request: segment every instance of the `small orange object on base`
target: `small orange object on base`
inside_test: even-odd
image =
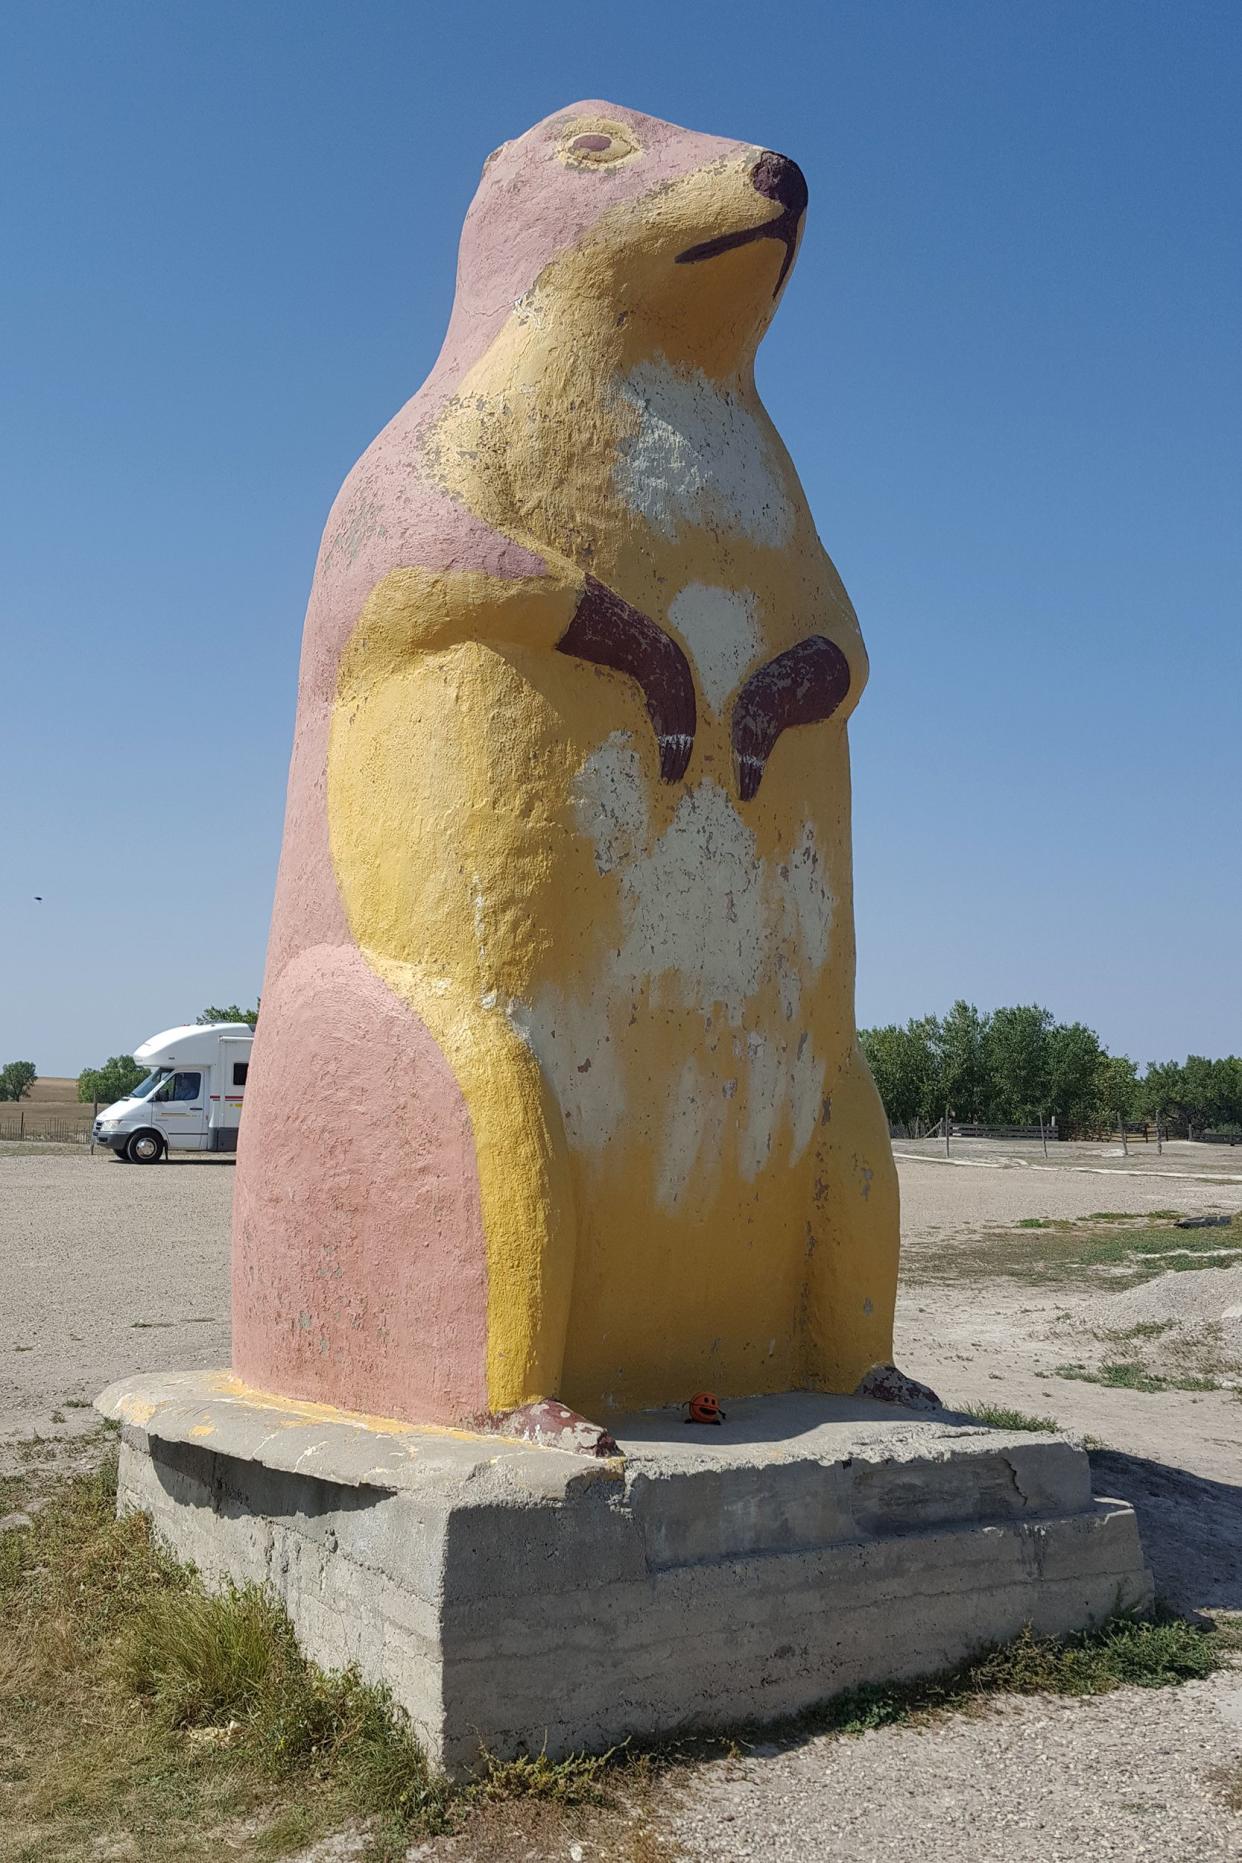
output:
[[[725,1414],[721,1411],[718,1399],[714,1393],[704,1391],[694,1395],[688,1402],[688,1415],[685,1420],[687,1424],[720,1425],[725,1419]]]

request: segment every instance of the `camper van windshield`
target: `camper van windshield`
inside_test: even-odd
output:
[[[140,1083],[133,1088],[129,1097],[133,1099],[142,1100],[146,1099],[162,1082],[168,1078],[172,1070],[165,1068],[156,1068]]]

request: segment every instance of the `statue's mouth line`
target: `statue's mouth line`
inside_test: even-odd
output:
[[[773,220],[759,225],[723,234],[690,247],[677,255],[676,264],[695,263],[711,259],[727,251],[767,238],[781,239],[785,246],[785,254],[773,292],[773,298],[778,294],[792,264],[802,212],[787,209]]]

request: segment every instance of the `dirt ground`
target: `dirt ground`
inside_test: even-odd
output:
[[[905,1242],[896,1359],[954,1406],[1008,1406],[1051,1419],[1089,1445],[1097,1490],[1133,1501],[1161,1595],[1185,1611],[1242,1612],[1242,1227],[1177,1229],[1178,1218],[1242,1215],[1242,1152],[1209,1146],[1051,1147],[955,1140],[949,1161],[937,1143],[897,1141]],[[698,1859],[932,1859],[960,1863],[1095,1856],[1225,1863],[1242,1855],[1242,1815],[1228,1808],[1221,1778],[1242,1759],[1242,1675],[1236,1669],[1178,1691],[1129,1691],[1096,1702],[1015,1702],[923,1729],[891,1728],[855,1739],[776,1742],[685,1775],[662,1809],[672,1851]],[[225,1364],[228,1354],[227,1232],[233,1179],[231,1161],[202,1159],[142,1170],[100,1156],[0,1147],[0,1469],[42,1453],[73,1456],[73,1438],[94,1426],[88,1401],[103,1384],[130,1371]],[[419,1847],[426,1857],[470,1855],[453,1840]]]

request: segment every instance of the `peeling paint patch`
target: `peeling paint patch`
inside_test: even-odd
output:
[[[749,1069],[749,1104],[747,1120],[740,1137],[739,1165],[744,1179],[752,1183],[768,1160],[775,1128],[782,1109],[787,1079],[783,1052],[762,1038],[753,1036],[748,1041]]]
[[[588,761],[574,788],[574,810],[578,828],[594,841],[596,871],[603,876],[639,855],[648,837],[648,804],[641,760],[625,735],[614,732]]]
[[[540,1061],[562,1109],[567,1137],[575,1149],[600,1153],[629,1119],[649,1126],[656,1152],[654,1195],[664,1208],[675,1207],[697,1177],[706,1187],[733,1158],[747,1183],[756,1180],[780,1142],[791,1163],[804,1156],[824,1112],[825,1063],[798,1020],[808,989],[828,955],[833,911],[812,824],[801,824],[790,850],[760,858],[754,832],[724,789],[710,778],[685,791],[662,833],[654,830],[644,766],[627,733],[615,733],[584,765],[574,789],[575,824],[591,843],[596,873],[616,883],[620,931],[592,976],[543,986],[532,1002],[510,1001],[507,1015]],[[631,1100],[638,1088],[625,1075],[626,1030],[638,1016],[664,1008],[701,1013],[707,1045],[675,1065],[660,1104]],[[731,1027],[728,1075],[713,1058],[722,1032]]]
[[[760,423],[735,395],[722,389],[701,370],[681,371],[662,358],[638,365],[619,385],[620,398],[638,412],[637,432],[621,442],[615,473],[617,488],[629,508],[670,539],[685,525],[742,531],[756,543],[779,549],[791,538],[794,513],[777,472],[770,443]]]
[[[823,865],[817,848],[814,825],[807,821],[802,827],[794,851],[781,871],[784,884],[782,898],[788,930],[794,934],[812,971],[818,971],[826,960],[833,915],[832,900],[825,883]]]
[[[515,1000],[508,1005],[508,1018],[534,1052],[554,1090],[571,1144],[590,1150],[606,1144],[618,1128],[625,1114],[625,1094],[615,1048],[608,1038],[608,1000],[597,1001],[547,985],[529,1006]]]
[[[762,650],[754,595],[748,590],[735,591],[694,582],[682,590],[669,605],[668,620],[688,647],[703,695],[716,713],[723,713],[726,702]]]
[[[800,1042],[794,1059],[789,1068],[791,1113],[793,1132],[792,1160],[796,1161],[805,1153],[815,1131],[822,1102],[825,1062],[815,1056],[812,1043],[804,1036]]]
[[[833,909],[811,823],[803,824],[792,852],[785,860],[759,858],[754,833],[720,785],[710,778],[685,792],[664,834],[652,840],[642,763],[624,735],[615,733],[586,763],[575,785],[576,825],[593,840],[598,873],[620,872],[625,938],[613,965],[613,981],[676,977],[681,1005],[709,1012],[719,1006],[735,1026],[742,1022],[747,1004],[770,976],[777,976],[787,1020],[796,1015],[803,987],[791,958],[796,953],[814,975],[827,959]]]
[[[665,1138],[656,1189],[657,1199],[664,1208],[673,1209],[685,1191],[701,1154],[712,1152],[718,1144],[724,1113],[723,1103],[708,1091],[697,1061],[692,1055],[684,1063],[670,1097],[666,1121]]]
[[[757,856],[754,834],[741,820],[725,791],[710,778],[684,794],[668,827],[645,855],[628,865],[621,880],[628,933],[617,960],[620,976],[635,979],[668,975],[676,977],[683,1004],[707,1011],[719,1003],[731,1020],[738,1021],[762,980],[770,937],[764,865]]]

